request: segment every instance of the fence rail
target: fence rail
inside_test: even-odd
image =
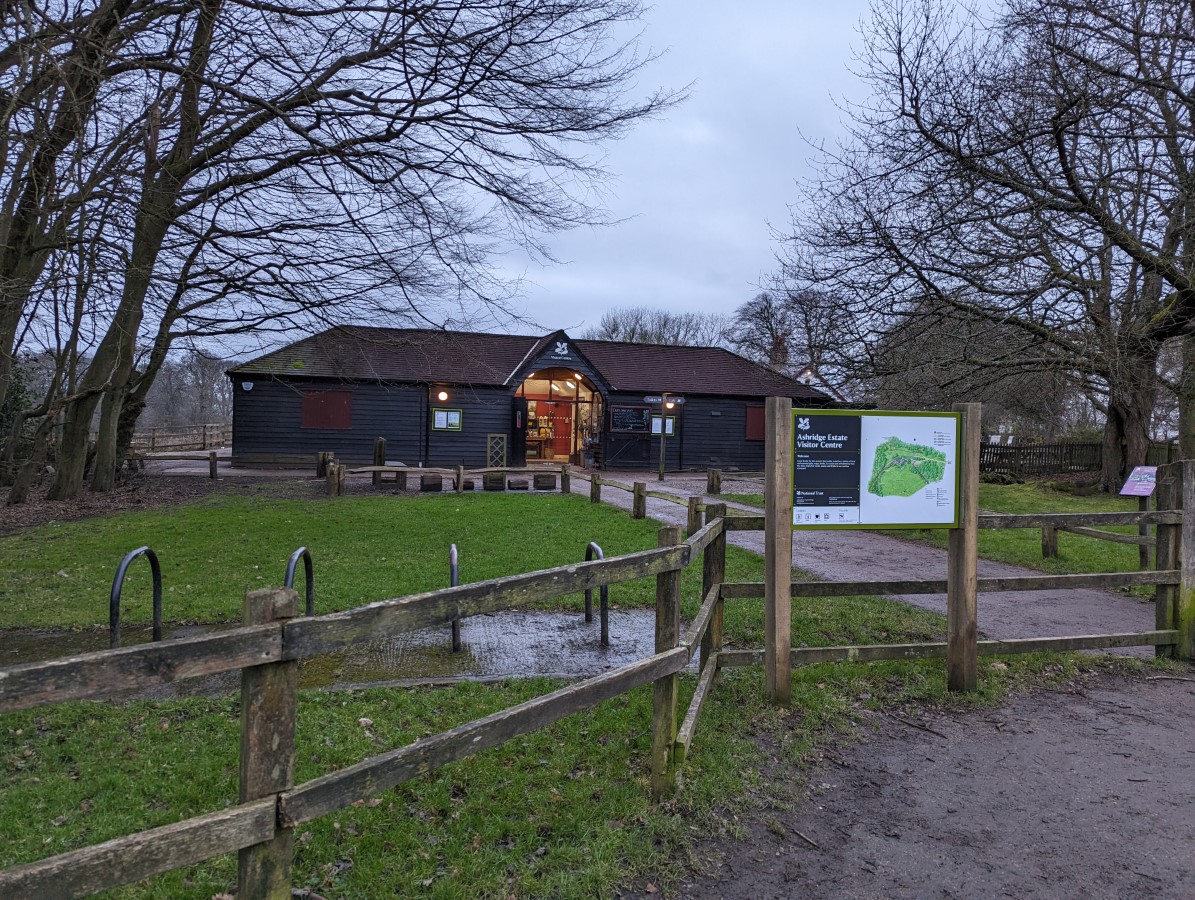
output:
[[[232,439],[232,423],[208,423],[190,426],[155,427],[135,432],[131,444],[133,450],[144,453],[151,453],[168,451],[205,450],[230,446]]]

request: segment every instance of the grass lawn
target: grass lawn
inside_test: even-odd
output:
[[[646,687],[491,751],[449,766],[298,830],[295,841],[295,886],[329,897],[599,897],[648,872],[667,890],[701,836],[739,830],[738,817],[770,804],[791,802],[803,766],[834,736],[857,727],[860,711],[902,704],[987,705],[1028,684],[1066,682],[1086,669],[1140,667],[1145,663],[1044,654],[980,663],[980,693],[965,698],[948,695],[942,661],[825,665],[795,671],[792,710],[778,710],[763,700],[762,673],[753,669],[724,671],[706,707],[675,798],[654,807],[648,800],[651,691]],[[580,560],[587,540],[598,540],[609,555],[655,546],[657,525],[581,497],[470,495],[459,497],[352,497],[315,501],[257,501],[222,496],[161,513],[128,513],[74,524],[51,525],[0,538],[0,560],[9,574],[0,611],[3,625],[88,625],[106,620],[108,581],[122,553],[147,542],[163,557],[167,618],[221,621],[236,619],[243,589],[280,582],[286,557],[299,543],[310,546],[316,561],[317,611],[324,612],[446,584],[448,543],[461,547],[463,580],[475,580]],[[0,716],[0,869],[228,806],[236,801],[239,698],[66,704]],[[454,687],[300,692],[296,784],[546,692],[560,683],[536,679]],[[795,598],[793,642],[801,645],[941,640],[943,617],[878,598]],[[236,856],[227,856],[112,892],[113,897],[212,898],[235,885]],[[732,600],[726,605],[726,643],[749,648],[762,645],[763,609],[759,600]],[[760,777],[762,733],[767,753],[792,761],[794,782],[782,785]],[[148,565],[127,588],[129,620],[148,620]],[[760,580],[761,558],[730,547],[728,580]],[[613,603],[653,605],[654,578],[612,588]],[[682,584],[685,617],[698,608],[701,566],[692,565]],[[686,707],[696,679],[682,677],[681,710]]]
[[[314,560],[317,614],[347,609],[382,599],[447,586],[449,545],[459,546],[461,582],[471,582],[582,561],[588,541],[597,541],[608,557],[657,546],[658,523],[630,519],[626,512],[573,495],[466,494],[462,496],[392,497],[347,497],[321,500],[270,500],[220,495],[172,509],[118,514],[105,518],[41,526],[0,537],[0,566],[6,575],[0,594],[0,626],[76,627],[107,623],[110,582],[124,553],[146,543],[158,554],[163,570],[165,619],[176,622],[228,623],[240,620],[241,598],[246,589],[281,584],[290,553],[305,544]],[[151,614],[150,569],[138,560],[126,575],[121,618],[127,623],[148,622]],[[654,606],[654,582],[642,581],[611,587],[611,602],[625,606]],[[759,580],[763,565],[753,555],[734,551],[728,560],[732,580]],[[686,572],[686,597],[694,596],[700,585],[700,566]],[[545,602],[547,608],[580,608],[580,596]],[[301,567],[295,586],[302,590]]]

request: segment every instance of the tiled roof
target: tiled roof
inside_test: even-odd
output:
[[[312,336],[230,369],[230,374],[415,382],[441,382],[478,385],[502,385],[539,341],[539,337],[429,330],[377,328],[358,326],[340,326]]]
[[[574,342],[578,348],[601,373],[615,390],[644,392],[761,397],[773,395],[821,401],[830,399],[824,393],[776,373],[760,365],[722,348],[639,344],[583,340]]]
[[[297,378],[327,378],[427,383],[434,382],[476,385],[506,385],[517,370],[529,363],[544,343],[545,337],[427,330],[339,326],[304,339],[228,370],[234,375],[270,375]],[[821,402],[831,399],[824,393],[776,373],[724,349],[581,340],[572,342],[615,390],[754,397],[776,395]]]

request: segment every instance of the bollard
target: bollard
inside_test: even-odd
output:
[[[642,519],[646,517],[646,484],[642,482],[634,482],[633,487],[632,519]]]
[[[449,559],[450,563],[450,586],[455,587],[459,585],[459,558],[457,546],[453,543],[450,547]],[[460,617],[455,617],[451,623],[452,649],[453,653],[461,651],[461,632]]]

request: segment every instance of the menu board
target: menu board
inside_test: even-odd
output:
[[[650,409],[646,407],[611,406],[611,431],[618,432],[633,432],[648,433],[650,422]]]

